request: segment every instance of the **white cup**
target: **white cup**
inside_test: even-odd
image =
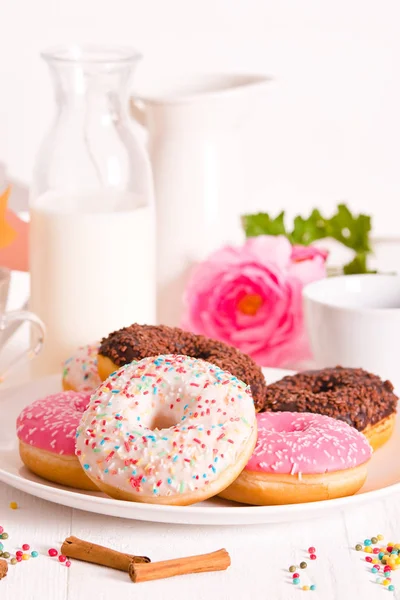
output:
[[[303,291],[305,321],[315,361],[317,368],[332,367],[339,365],[346,367],[360,367],[391,381],[397,390],[400,390],[400,275],[389,275],[370,274],[333,277],[320,280],[307,285]]]

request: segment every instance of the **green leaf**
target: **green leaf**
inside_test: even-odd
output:
[[[293,244],[308,245],[317,240],[328,237],[327,221],[322,216],[319,210],[314,209],[309,217],[306,219],[298,215],[294,220],[294,228],[289,238]]]
[[[285,235],[292,244],[308,245],[318,240],[330,237],[356,252],[354,259],[344,267],[345,274],[366,273],[374,272],[368,270],[367,258],[371,250],[369,239],[371,228],[371,217],[365,214],[353,215],[345,204],[339,204],[336,213],[330,218],[325,218],[318,209],[314,209],[309,217],[295,216],[292,231],[288,231],[285,226],[285,214],[284,210],[273,219],[268,213],[249,214],[242,216],[242,224],[247,238],[261,235]]]
[[[328,236],[340,242],[349,248],[353,249],[357,252],[370,252],[371,250],[369,243],[369,235],[371,228],[371,220],[369,216],[361,214],[354,217],[345,204],[338,205],[337,213],[328,221]]]
[[[369,270],[367,266],[367,253],[357,253],[353,260],[347,264],[343,268],[343,273],[346,275],[359,274],[374,273],[378,272],[373,270]]]
[[[284,222],[284,210],[277,217],[273,219],[266,213],[261,213],[250,215],[242,215],[242,225],[245,231],[246,237],[255,237],[259,235],[283,235],[287,236],[287,234]]]

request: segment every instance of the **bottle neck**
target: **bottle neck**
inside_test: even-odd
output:
[[[128,91],[133,69],[130,64],[116,69],[108,70],[103,66],[94,65],[86,66],[76,64],[56,66],[50,64],[50,70],[55,90],[55,96],[59,111],[64,112],[81,112],[90,113],[90,120],[118,117],[126,117],[128,113]]]

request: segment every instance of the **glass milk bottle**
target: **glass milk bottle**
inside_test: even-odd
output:
[[[78,346],[95,341],[115,330],[134,322],[153,323],[155,319],[155,242],[152,184],[149,160],[145,151],[130,129],[128,110],[128,93],[131,76],[139,58],[136,52],[129,49],[93,47],[87,48],[72,47],[49,50],[42,55],[49,68],[54,86],[57,109],[53,124],[41,147],[35,164],[30,203],[31,222],[30,243],[31,294],[29,307],[46,323],[47,335],[43,351],[33,366],[34,376],[60,372],[60,365]]]

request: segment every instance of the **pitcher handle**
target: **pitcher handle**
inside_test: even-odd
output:
[[[130,102],[130,112],[132,117],[142,126],[146,128],[147,126],[147,120],[146,113],[143,102],[136,98],[131,97]]]

